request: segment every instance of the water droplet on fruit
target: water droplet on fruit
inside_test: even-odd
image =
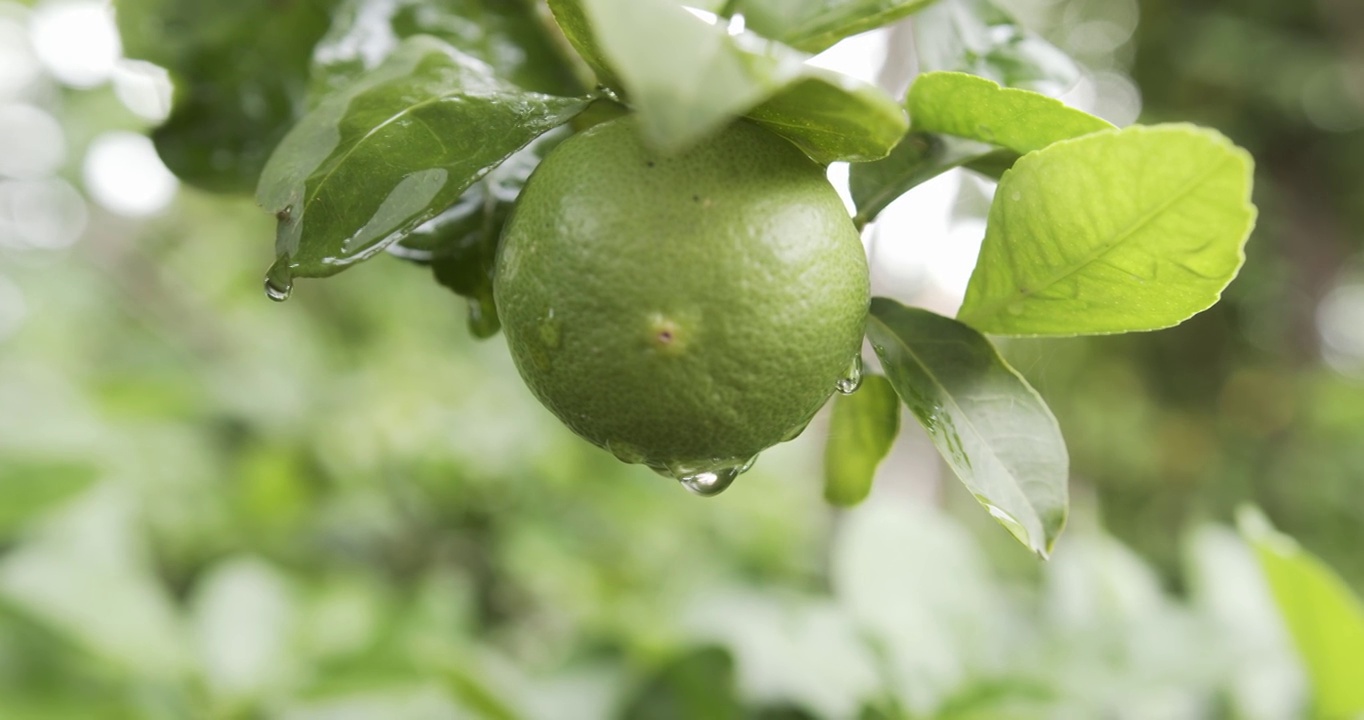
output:
[[[669,466],[669,473],[679,481],[682,486],[694,494],[705,497],[715,496],[727,489],[739,475],[749,470],[756,461],[757,456],[744,459],[717,460],[702,466],[692,466],[684,464],[673,464]]]
[[[543,345],[551,349],[556,349],[560,347],[562,341],[561,330],[561,322],[559,318],[556,318],[554,309],[549,308],[539,322],[538,332]]]
[[[624,463],[631,464],[639,464],[645,462],[645,455],[639,448],[627,443],[617,441],[615,442],[607,442],[606,449],[614,455],[619,460]]]
[[[471,334],[475,337],[481,339],[487,339],[496,334],[500,328],[500,322],[490,295],[484,297],[467,299],[468,306],[467,325]]]
[[[854,393],[860,386],[862,382],[863,372],[863,364],[860,356],[856,356],[850,365],[844,376],[836,382],[836,388],[839,393],[846,395]]]
[[[268,298],[277,302],[283,302],[290,297],[293,285],[293,279],[290,267],[290,259],[288,255],[281,255],[268,270],[264,282],[264,289]]]

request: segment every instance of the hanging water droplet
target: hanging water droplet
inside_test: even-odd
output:
[[[733,481],[740,473],[738,468],[723,468],[715,471],[700,472],[682,476],[677,479],[686,489],[694,494],[704,497],[711,497],[719,494],[729,487]]]
[[[268,298],[277,302],[283,302],[290,297],[293,285],[293,278],[290,266],[290,259],[288,255],[281,255],[268,270],[264,282],[264,289]]]
[[[850,365],[844,376],[836,382],[836,388],[839,393],[846,395],[852,394],[859,388],[862,382],[863,370],[862,360],[859,354]]]
[[[674,464],[669,467],[670,474],[680,482],[686,489],[694,494],[705,497],[715,496],[727,489],[739,475],[749,470],[757,460],[757,455],[746,459],[734,458],[726,460],[716,460],[701,466],[692,466],[681,464]]]
[[[500,322],[490,293],[483,297],[475,298],[467,298],[468,306],[467,325],[470,332],[474,337],[481,339],[490,338],[500,330]]]

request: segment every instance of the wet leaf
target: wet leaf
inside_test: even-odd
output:
[[[1052,412],[1025,380],[1002,359],[986,338],[960,322],[917,308],[908,308],[886,298],[873,298],[867,333],[892,386],[924,427],[945,461],[991,515],[1022,543],[1045,558],[1066,521],[1068,501],[1068,459],[1065,445]]]
[[[899,430],[900,410],[898,397],[887,379],[878,375],[865,375],[860,388],[852,395],[838,395],[834,401],[824,460],[825,482],[824,496],[829,503],[846,507],[861,503],[870,492],[876,468],[889,451]]]
[[[873,162],[853,164],[850,169],[849,181],[850,191],[857,210],[855,221],[860,226],[870,222],[896,199],[909,190],[951,169],[986,159],[996,152],[991,146],[967,140],[929,133],[910,132],[895,147],[887,158]]]
[[[828,48],[844,38],[889,24],[918,11],[931,4],[935,0],[739,0],[731,5],[733,14],[743,14],[749,28],[760,35],[782,42],[807,52],[816,53]]]
[[[669,0],[553,0],[550,4],[564,32],[603,83],[619,91],[640,115],[640,128],[649,143],[664,152],[677,152],[713,133],[737,116],[746,115],[796,143],[818,162],[861,161],[884,157],[908,126],[901,107],[875,87],[804,64],[809,55],[750,33],[735,34],[696,16]]]
[[[420,35],[405,42],[383,65],[317,106],[285,138],[266,167],[257,196],[261,205],[280,218],[275,249],[294,276],[318,277],[334,274],[399,240],[450,206],[477,180],[536,137],[570,119],[587,105],[587,98],[563,98],[524,91],[495,78],[489,66],[433,38]]]
[[[569,63],[552,43],[532,2],[523,0],[342,0],[331,29],[313,52],[312,97],[320,98],[339,89],[380,64],[406,39],[419,34],[431,35],[490,65],[497,76],[523,89],[551,94],[570,95],[582,92]]]
[[[1237,515],[1241,533],[1252,546],[1285,623],[1306,666],[1313,691],[1313,718],[1358,718],[1364,711],[1364,683],[1359,682],[1364,664],[1364,604],[1332,569],[1315,556],[1304,550],[1292,539],[1274,530],[1264,516],[1256,510],[1244,509]]]
[[[809,67],[804,77],[747,113],[750,119],[789,139],[816,161],[825,164],[836,161],[863,162],[884,158],[909,128],[905,112],[888,96],[878,89],[842,75]]]
[[[1129,332],[1174,326],[1215,303],[1244,261],[1243,247],[1255,222],[1256,210],[1251,203],[1252,159],[1217,132],[1186,125],[1165,125],[1104,132],[1062,142],[1024,156],[1002,179],[991,208],[986,236],[958,318],[984,332],[1018,335],[1066,335]]]
[[[176,87],[170,118],[151,135],[162,159],[180,179],[207,190],[222,192],[251,192],[272,150],[303,112],[312,48],[327,30],[336,0],[244,0],[232,3],[205,3],[200,0],[119,0],[116,16],[126,56],[158,64],[169,71]]]
[[[1007,87],[1024,88],[1053,96],[1062,94],[1079,80],[1080,72],[1074,60],[1042,38],[1023,28],[1007,13],[990,0],[940,0],[915,16],[914,35],[921,71],[958,71],[991,79]]]
[[[907,102],[915,130],[945,134],[1000,146],[1022,155],[1059,141],[1114,128],[1112,124],[1039,93],[1013,88],[1004,88],[990,80],[958,72],[930,72],[917,77],[909,92]]]

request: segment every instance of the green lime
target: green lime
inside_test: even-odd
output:
[[[786,140],[741,120],[700,146],[678,155],[661,156],[642,145],[631,116],[599,124],[561,143],[530,177],[506,226],[493,278],[496,304],[516,366],[534,395],[573,431],[627,462],[640,463],[670,474],[701,495],[718,493],[763,450],[797,435],[852,370],[859,355],[869,299],[868,269],[858,233],[822,169]]]

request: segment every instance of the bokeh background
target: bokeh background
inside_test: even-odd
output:
[[[1117,122],[1190,121],[1217,127],[1256,156],[1259,220],[1245,269],[1220,305],[1173,330],[1129,336],[1008,343],[1006,352],[1053,406],[1073,453],[1073,521],[1048,564],[1019,548],[940,467],[922,432],[910,421],[865,506],[837,512],[820,499],[821,424],[768,454],[723,497],[707,501],[573,438],[523,389],[500,339],[477,343],[466,331],[463,302],[406,262],[383,258],[329,281],[302,283],[285,305],[266,301],[260,282],[272,255],[272,220],[247,199],[182,187],[144,136],[168,112],[169,84],[160,69],[122,58],[108,3],[95,0],[0,0],[0,718],[745,718],[1298,718],[1307,711],[1305,676],[1250,553],[1230,526],[1236,507],[1249,502],[1364,590],[1364,76],[1364,6],[1355,0],[1018,0],[1006,3],[1024,23],[1082,61],[1086,75],[1065,99]],[[988,185],[953,173],[906,196],[867,237],[878,292],[948,312],[959,302],[980,237]],[[906,77],[902,27],[857,37],[819,61],[883,82]]]

